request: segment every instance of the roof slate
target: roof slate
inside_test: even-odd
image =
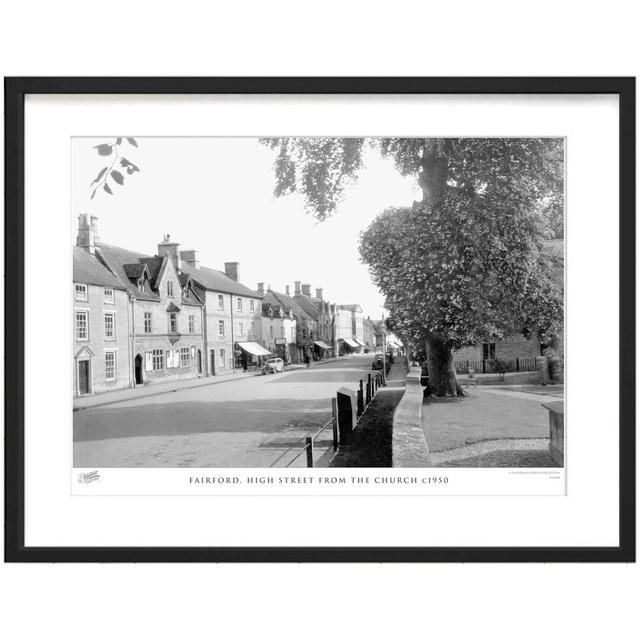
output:
[[[205,267],[196,268],[183,264],[181,268],[184,273],[191,275],[192,279],[204,288],[211,291],[215,291],[256,298],[262,298],[261,294],[230,278],[223,272],[213,269]]]
[[[122,290],[126,289],[125,285],[102,263],[99,257],[80,247],[73,247],[73,282],[112,287]]]

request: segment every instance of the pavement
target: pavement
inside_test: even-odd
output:
[[[430,453],[429,462],[434,466],[523,466],[528,458],[541,466],[556,466],[552,459],[545,454],[549,443],[549,424],[548,411],[541,404],[546,400],[557,400],[560,390],[557,386],[547,393],[545,387],[498,387],[478,386],[465,389],[469,396],[462,398],[439,398],[426,400],[423,405],[422,424]]]
[[[371,355],[363,355],[316,362],[311,365],[268,376],[239,374],[233,378],[209,378],[173,383],[161,392],[158,385],[148,394],[146,387],[114,393],[122,394],[120,398],[110,397],[99,405],[85,406],[74,412],[74,467],[264,467],[305,466],[305,455],[296,457],[303,445],[306,436],[315,434],[331,417],[331,399],[341,385],[355,389],[371,370]],[[332,446],[332,429],[325,429],[315,442],[318,461],[326,459]]]
[[[118,403],[126,400],[170,393],[180,390],[194,388],[244,379],[255,376],[262,376],[261,371],[251,369],[247,371],[239,370],[229,373],[213,376],[203,376],[196,378],[160,382],[99,394],[77,397],[73,398],[73,407],[74,411],[92,407],[104,406]],[[326,359],[314,362],[312,366],[319,366],[340,360],[345,360],[345,357]],[[291,364],[286,367],[286,371],[293,371],[306,368],[305,364]]]

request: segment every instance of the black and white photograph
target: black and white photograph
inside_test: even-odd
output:
[[[73,467],[82,470],[121,468],[275,469],[286,468],[505,468],[558,470],[565,467],[564,405],[565,353],[564,345],[565,139],[561,137],[151,137],[125,131],[118,137],[74,137],[71,142],[71,248],[74,275],[63,301],[73,307],[72,347]],[[97,477],[88,472],[78,478],[87,484]]]

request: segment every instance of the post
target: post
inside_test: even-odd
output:
[[[332,405],[333,423],[333,446],[335,452],[338,448],[338,417],[337,402],[337,398],[331,398]]]
[[[359,382],[359,388],[357,392],[357,415],[360,416],[364,411],[364,404],[363,387],[363,383],[362,378]]]
[[[371,380],[371,375],[369,372],[367,380],[367,384],[366,403],[368,404],[370,403],[372,399]]]
[[[313,457],[313,441],[312,437],[307,436],[305,439],[306,449],[307,467],[311,468],[314,466]]]
[[[339,441],[340,447],[351,442],[352,433],[356,423],[357,417],[356,404],[357,406],[356,392],[349,388],[341,387],[337,392],[338,427]]]

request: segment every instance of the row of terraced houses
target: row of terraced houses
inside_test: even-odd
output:
[[[322,288],[312,294],[310,285],[296,281],[292,292],[287,284],[283,293],[259,282],[256,291],[241,283],[238,262],[226,262],[222,271],[200,265],[196,250],[183,250],[167,234],[153,256],[103,243],[99,240],[96,217],[81,213],[73,256],[74,335],[73,339],[74,395],[85,395],[175,379],[226,374],[258,367],[265,358],[278,356],[291,363],[376,350],[383,344],[382,324],[367,318],[358,304],[334,304],[324,300]]]

